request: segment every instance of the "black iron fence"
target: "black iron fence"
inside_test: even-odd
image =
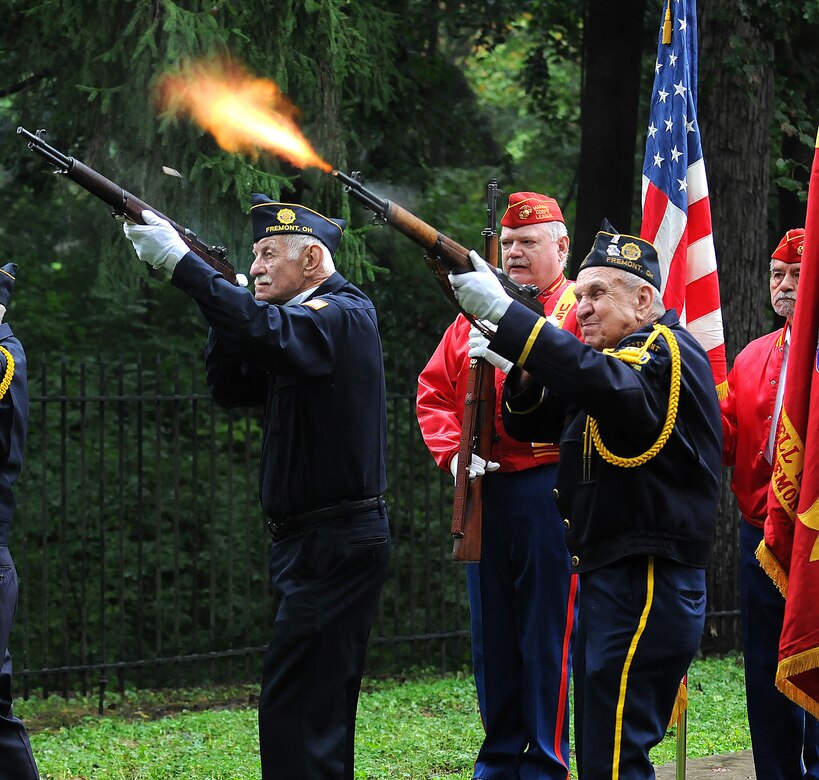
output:
[[[259,507],[257,485],[260,426],[258,411],[230,413],[214,405],[203,387],[200,359],[185,362],[45,363],[30,369],[31,419],[26,466],[18,486],[19,507],[10,542],[21,580],[20,604],[11,647],[26,693],[33,684],[44,693],[137,685],[158,685],[257,678],[273,615],[266,574],[267,530]],[[413,392],[389,394],[390,458],[389,504],[395,552],[373,633],[368,667],[374,673],[420,666],[446,669],[468,661],[468,618],[461,567],[448,560],[449,485],[426,453],[415,422]]]
[[[67,360],[30,365],[31,421],[26,466],[18,486],[19,510],[12,531],[11,547],[21,578],[21,597],[11,648],[25,696],[33,686],[44,694],[99,691],[101,699],[107,687],[174,685],[257,679],[273,613],[266,575],[267,532],[258,504],[257,475],[261,427],[258,411],[232,413],[214,406],[202,384],[202,369],[199,357],[190,360],[75,363]],[[370,674],[404,671],[412,667],[457,668],[469,662],[468,617],[462,567],[449,561],[450,481],[433,463],[421,440],[414,413],[414,388],[408,379],[405,392],[389,393],[389,508],[395,543],[390,575],[373,630],[368,663]],[[711,614],[704,646],[736,647],[735,541],[728,539],[711,574]]]

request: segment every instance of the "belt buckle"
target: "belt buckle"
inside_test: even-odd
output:
[[[267,523],[267,527],[270,533],[274,540],[281,538],[284,534],[286,526],[285,522],[280,522],[269,520]]]

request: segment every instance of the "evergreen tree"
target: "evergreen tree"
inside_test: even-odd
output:
[[[383,109],[391,97],[393,16],[378,0],[268,3],[142,1],[120,4],[89,0],[62,3],[46,0],[33,6],[12,0],[2,0],[0,10],[7,22],[0,35],[6,77],[0,84],[0,149],[6,162],[0,204],[6,217],[0,229],[7,255],[22,266],[17,321],[49,323],[35,329],[38,344],[51,349],[88,340],[87,348],[112,347],[111,333],[117,333],[117,351],[127,342],[149,349],[153,344],[188,341],[195,318],[194,308],[171,304],[173,292],[150,281],[115,223],[103,217],[105,207],[72,184],[50,177],[44,161],[26,153],[14,127],[49,128],[47,139],[195,231],[204,240],[229,246],[238,269],[246,271],[250,261],[247,211],[250,193],[257,190],[275,197],[304,197],[322,211],[345,217],[349,207],[336,182],[313,171],[301,175],[269,155],[257,161],[221,151],[210,137],[191,124],[171,122],[158,116],[152,103],[152,86],[160,75],[192,57],[232,54],[258,74],[275,80],[308,117],[304,129],[321,153],[344,167],[347,148],[363,120]],[[339,265],[355,280],[372,274],[361,239],[353,230],[344,243]],[[163,165],[183,173],[183,179],[163,175]],[[53,327],[55,319],[70,325],[70,331]],[[36,313],[46,299],[49,316]]]

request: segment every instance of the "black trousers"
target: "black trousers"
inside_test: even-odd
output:
[[[330,524],[273,542],[270,549],[269,566],[272,588],[279,599],[272,640],[266,653],[259,707],[260,750],[263,780],[352,780],[356,710],[370,629],[387,571],[391,545],[386,508],[382,507],[362,514],[339,518]]]
[[[0,668],[0,780],[35,780],[39,777],[26,730],[22,722],[13,715],[11,690],[12,668],[11,658],[8,649],[9,638],[16,611],[18,592],[18,580],[12,557],[7,546],[0,544],[0,657],[2,661]]]
[[[679,685],[697,651],[703,631],[706,598],[704,570],[688,567],[667,559],[634,556],[580,575],[580,606],[577,643],[574,658],[575,680],[575,728],[578,776],[584,780],[653,780],[655,774],[648,751],[662,740],[670,720]]]

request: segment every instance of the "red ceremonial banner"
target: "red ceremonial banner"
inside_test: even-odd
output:
[[[785,609],[776,680],[777,687],[792,700],[819,718],[819,611],[815,608],[819,600],[819,165],[819,133],[809,187],[804,243],[797,300],[789,350],[786,384],[776,444],[764,537],[757,552],[760,562],[785,596]]]

